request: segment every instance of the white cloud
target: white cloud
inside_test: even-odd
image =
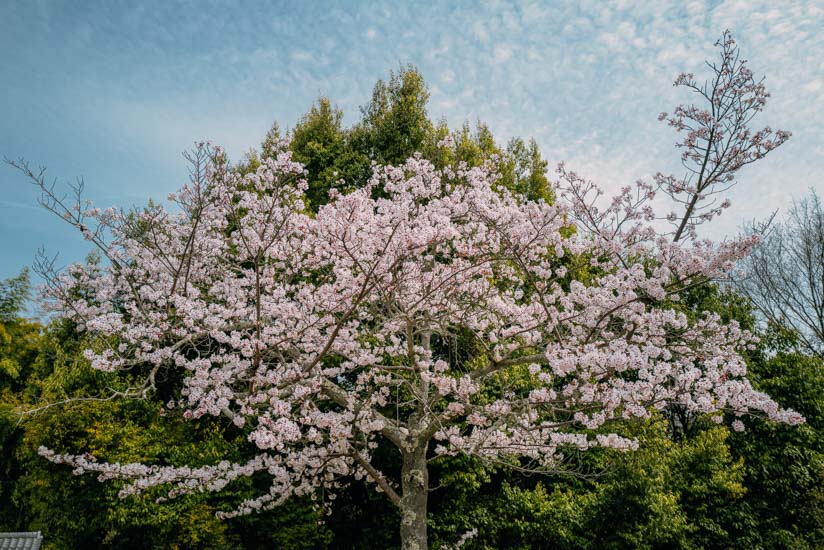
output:
[[[495,61],[499,63],[503,63],[507,61],[511,58],[512,54],[512,48],[507,45],[499,45],[495,47],[493,52]]]
[[[296,50],[291,53],[291,57],[294,61],[303,62],[311,61],[314,58],[311,52],[304,50]]]
[[[490,36],[486,28],[485,24],[481,21],[477,21],[472,24],[471,30],[476,40],[480,42],[484,43],[488,41]]]
[[[810,81],[802,87],[803,91],[807,93],[814,93],[822,90],[824,86],[824,82],[821,78]]]

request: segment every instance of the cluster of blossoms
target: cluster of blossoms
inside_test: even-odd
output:
[[[219,152],[202,145],[194,181],[172,197],[177,210],[154,206],[129,214],[86,210],[85,215],[98,218],[107,230],[89,233],[109,261],[106,265],[77,265],[46,289],[55,309],[97,338],[95,349],[86,352],[94,368],[107,371],[142,368],[148,373],[145,391],[152,391],[158,370],[175,369],[184,374],[181,399],[168,405],[190,418],[223,414],[245,431],[257,454],[246,463],[197,468],[110,464],[42,449],[45,458],[109,478],[127,479],[124,495],[162,484],[172,486],[170,496],[205,490],[219,490],[238,477],[267,471],[273,481],[268,493],[243,503],[235,514],[277,505],[290,496],[336,486],[345,475],[369,479],[399,504],[403,501],[392,482],[370,463],[379,439],[390,441],[408,460],[462,452],[498,462],[520,458],[544,470],[558,465],[567,449],[635,449],[638,443],[607,430],[617,420],[648,417],[652,410],[678,405],[694,413],[760,414],[779,422],[798,423],[804,419],[751,388],[741,352],[753,344],[753,335],[708,313],[692,321],[673,305],[686,288],[726,274],[755,244],[754,239],[683,244],[657,235],[652,229],[651,188],[626,189],[602,212],[593,205],[598,189],[563,171],[555,203],[525,201],[497,185],[498,176],[488,167],[438,169],[417,155],[401,166],[376,167],[367,187],[340,195],[311,216],[303,204],[304,169],[284,151],[242,178],[226,168]],[[459,344],[471,353],[453,353]]]

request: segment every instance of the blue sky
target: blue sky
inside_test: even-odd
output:
[[[792,140],[759,164],[745,170],[731,196],[733,207],[706,233],[718,239],[735,233],[745,220],[764,217],[812,187],[824,191],[824,1],[629,2],[332,2],[62,2],[1,0],[0,16],[0,154],[44,165],[61,183],[83,175],[89,197],[99,206],[143,204],[149,197],[162,198],[183,183],[186,167],[179,154],[196,140],[209,139],[224,145],[235,159],[259,143],[274,119],[291,126],[320,94],[328,95],[344,110],[346,123],[354,122],[375,81],[403,62],[418,65],[431,87],[430,115],[456,126],[466,120],[484,119],[501,140],[514,136],[535,137],[551,164],[561,161],[609,189],[676,168],[675,136],[656,116],[689,98],[671,82],[680,71],[700,72],[703,60],[715,54],[712,44],[726,27],[732,30],[755,74],[765,74],[773,96],[760,122],[794,132]],[[10,277],[31,262],[38,247],[60,254],[61,264],[81,259],[87,249],[83,239],[36,206],[37,193],[12,169],[0,166],[0,278]]]

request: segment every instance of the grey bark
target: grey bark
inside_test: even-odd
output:
[[[427,538],[427,506],[429,482],[426,455],[426,444],[407,451],[403,451],[403,462],[401,476],[402,495],[400,504],[401,522],[400,530],[402,550],[424,550],[428,549]]]

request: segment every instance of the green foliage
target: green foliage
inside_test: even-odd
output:
[[[28,269],[24,268],[18,276],[4,281],[0,281],[0,322],[10,322],[14,320],[24,308],[29,296],[30,288],[30,281]]]
[[[468,166],[479,166],[486,162],[495,162],[501,177],[498,185],[527,200],[543,200],[549,202],[554,200],[551,184],[546,175],[548,163],[542,158],[537,143],[533,138],[526,142],[520,138],[512,138],[504,149],[498,145],[489,127],[479,120],[474,131],[467,122],[459,129],[451,134],[455,143],[455,152],[447,151],[438,151],[433,160],[437,167],[464,161]],[[438,140],[442,139],[448,131],[445,124],[437,128]]]
[[[385,496],[376,492],[374,486],[361,483],[351,483],[333,503],[330,517],[326,518],[326,526],[334,533],[328,548],[336,550],[341,549],[370,550],[374,548],[399,548],[400,540],[397,525],[400,520],[397,508],[390,504]]]
[[[0,440],[2,444],[2,468],[0,472],[0,530],[40,530],[46,534],[46,548],[252,548],[256,547],[307,548],[325,547],[333,534],[320,523],[322,511],[308,501],[296,500],[279,509],[254,516],[222,521],[215,516],[218,511],[231,509],[242,499],[259,494],[262,487],[254,487],[251,480],[238,481],[216,499],[206,494],[187,495],[161,504],[155,501],[164,494],[160,489],[124,499],[117,497],[122,482],[99,483],[93,475],[73,476],[70,469],[49,463],[36,453],[40,445],[66,452],[91,453],[106,461],[170,464],[213,464],[225,459],[243,461],[248,450],[244,434],[222,419],[207,418],[192,422],[168,411],[160,400],[103,400],[113,390],[123,390],[134,380],[92,370],[80,353],[88,344],[68,323],[54,323],[44,332],[30,330],[26,347],[17,342],[18,348],[34,350],[24,359],[26,377],[18,379],[19,391],[3,390],[3,402],[9,404],[0,415]],[[83,396],[99,396],[99,400],[72,401],[46,408],[20,422],[16,412]]]
[[[5,393],[11,391],[15,392],[24,390],[25,382],[37,353],[37,348],[40,332],[40,325],[21,318],[5,322],[0,321],[0,394],[4,403],[9,403],[14,399]]]
[[[273,158],[281,149],[282,138],[279,125],[276,120],[270,129],[267,133],[261,145],[261,158]]]
[[[481,549],[504,548],[522,549],[539,548],[701,548],[734,546],[739,527],[752,522],[741,509],[745,493],[743,462],[733,457],[727,445],[728,429],[717,426],[680,445],[668,438],[665,421],[658,419],[631,429],[643,442],[638,451],[625,453],[609,452],[599,453],[592,470],[603,474],[585,480],[558,475],[524,477],[509,470],[489,471],[465,458],[453,465],[458,473],[443,474],[442,482],[448,495],[438,502],[445,509],[433,515],[433,530],[444,546],[472,528],[477,529],[479,534],[464,547]]]
[[[533,139],[526,142],[520,138],[514,138],[508,143],[505,158],[505,164],[502,170],[503,180],[509,189],[528,200],[543,200],[550,203],[554,201],[554,196],[551,185],[546,175],[548,163],[541,155],[537,142]]]
[[[397,72],[390,72],[388,83],[380,79],[374,86],[370,103],[361,108],[362,118],[360,123],[353,131],[353,141],[355,148],[380,164],[401,164],[416,152],[424,152],[434,146],[434,128],[427,114],[426,109],[429,93],[422,74],[413,66],[401,66]]]
[[[309,184],[306,194],[310,207],[315,211],[329,200],[328,192],[339,181],[365,181],[369,164],[368,158],[363,155],[357,155],[348,142],[348,136],[341,127],[343,114],[341,110],[333,106],[328,98],[321,97],[302,118],[291,133],[290,149],[293,153],[296,160],[304,164],[308,172],[307,177]]]
[[[790,406],[806,416],[806,424],[792,427],[777,425],[757,419],[747,420],[747,430],[731,437],[731,449],[743,458],[746,470],[747,502],[758,526],[751,534],[753,548],[780,548],[809,549],[824,547],[824,413],[824,363],[821,359],[794,353],[780,353],[762,361],[752,363],[750,373],[760,390],[768,392],[783,406]]]
[[[0,282],[0,395],[2,403],[11,403],[14,399],[10,391],[20,391],[36,354],[41,327],[35,323],[28,321],[20,316],[25,307],[30,288],[28,270],[24,269],[17,277]]]

